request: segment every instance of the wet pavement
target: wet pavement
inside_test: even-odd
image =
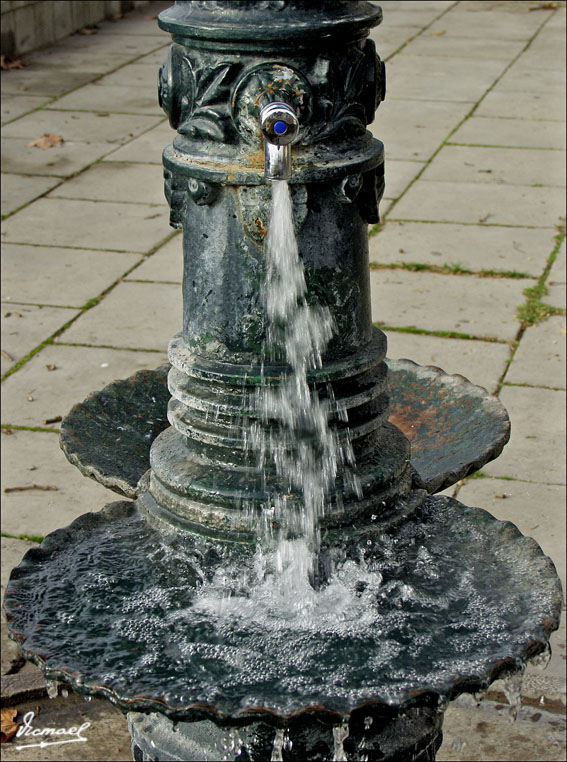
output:
[[[499,396],[511,415],[512,437],[500,458],[445,492],[512,522],[537,540],[556,565],[565,587],[565,179],[565,2],[382,2],[384,21],[371,35],[388,69],[388,93],[370,129],[386,146],[386,190],[381,225],[370,234],[373,319],[387,330],[390,358],[403,357],[461,374]],[[160,1],[118,20],[100,23],[95,35],[73,35],[56,46],[24,56],[25,68],[2,72],[2,546],[2,583],[33,541],[116,498],[106,488],[84,478],[66,461],[58,446],[59,419],[78,401],[112,381],[165,363],[168,340],[181,324],[181,239],[168,225],[168,208],[162,193],[161,152],[174,135],[157,103],[157,72],[170,42],[152,17],[171,3]],[[552,639],[553,659],[544,673],[529,667],[523,686],[524,707],[514,725],[509,720],[501,685],[496,684],[478,709],[459,700],[447,713],[439,760],[552,760],[565,758],[565,623]],[[24,751],[3,743],[3,759],[130,759],[125,718],[106,702],[61,697],[50,702],[37,671],[8,649],[2,659],[2,702],[21,713],[39,705],[36,722],[68,727],[82,717],[91,722],[86,742]],[[63,139],[44,149],[28,145],[48,133]]]

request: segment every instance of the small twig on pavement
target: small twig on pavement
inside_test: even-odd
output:
[[[51,485],[43,485],[34,484],[30,485],[9,487],[4,488],[4,493],[9,493],[13,492],[33,490],[52,491],[57,491],[58,487]]]

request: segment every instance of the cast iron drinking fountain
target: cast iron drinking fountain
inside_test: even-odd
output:
[[[183,329],[169,345],[170,365],[117,381],[74,407],[62,425],[61,444],[68,458],[85,473],[131,500],[116,501],[49,535],[12,573],[5,600],[12,636],[49,679],[68,684],[79,694],[104,696],[127,712],[135,760],[433,760],[440,742],[446,703],[463,693],[483,692],[497,678],[521,674],[528,660],[544,653],[560,617],[561,587],[552,562],[512,524],[436,493],[498,456],[509,436],[509,418],[497,399],[465,379],[404,360],[386,360],[386,337],[370,321],[367,225],[378,221],[378,205],[384,188],[383,145],[366,130],[385,92],[384,68],[367,33],[381,20],[381,9],[367,2],[288,0],[221,2],[178,2],[159,16],[159,25],[174,36],[159,82],[160,101],[178,134],[163,156],[172,226],[184,229]]]

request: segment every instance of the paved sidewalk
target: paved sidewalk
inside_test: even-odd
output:
[[[370,246],[373,317],[388,333],[390,358],[405,357],[463,375],[500,396],[512,419],[512,438],[501,457],[449,491],[465,503],[482,507],[534,537],[556,564],[565,589],[565,334],[566,257],[565,238],[565,3],[431,0],[426,1],[381,2],[385,22],[371,33],[387,66],[388,93],[370,130],[386,144],[386,197],[382,204],[383,223],[371,231]],[[100,24],[94,35],[74,35],[54,47],[25,57],[25,68],[2,72],[2,484],[3,578],[33,541],[114,499],[113,493],[85,478],[66,461],[58,446],[58,419],[85,396],[113,380],[165,362],[168,340],[181,326],[181,238],[168,225],[168,210],[162,190],[161,151],[175,136],[157,102],[156,75],[170,42],[152,17],[171,2],[155,2],[138,13]],[[495,684],[489,710],[454,707],[447,715],[447,738],[438,760],[564,759],[561,707],[565,705],[565,622],[552,639],[554,654],[546,673],[528,669],[523,690],[527,707],[516,726],[509,725]],[[2,663],[2,673],[33,676],[11,651]],[[28,144],[46,133],[62,136],[62,144],[45,150]],[[108,759],[108,750],[81,743],[82,759]],[[123,736],[111,759],[129,759]],[[124,718],[115,715],[116,733],[125,733]],[[3,490],[36,484],[57,489]],[[5,759],[24,759],[16,750],[5,750]],[[41,759],[68,759],[61,750]]]

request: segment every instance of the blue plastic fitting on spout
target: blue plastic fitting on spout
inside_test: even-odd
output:
[[[288,180],[291,174],[291,143],[297,138],[299,126],[296,113],[287,103],[273,102],[262,108],[260,115],[260,127],[264,138],[265,156],[265,178],[272,180]]]

